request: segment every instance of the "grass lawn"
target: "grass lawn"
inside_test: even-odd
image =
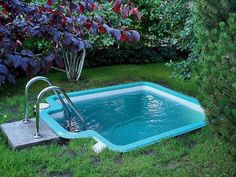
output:
[[[88,177],[107,176],[172,176],[236,176],[236,166],[235,157],[231,156],[229,152],[231,147],[217,138],[212,132],[212,126],[207,127],[184,135],[176,138],[172,138],[142,149],[126,153],[118,153],[106,150],[99,154],[97,154],[90,149],[96,142],[92,139],[82,139],[72,140],[66,143],[60,144],[52,144],[34,147],[30,149],[26,149],[19,151],[12,151],[8,148],[7,143],[1,133],[0,136],[0,177],[11,176],[33,176],[84,176]],[[64,73],[54,72],[47,75],[54,85],[58,85],[67,91],[73,91],[137,81],[148,81],[155,82],[179,91],[196,97],[198,95],[197,86],[193,80],[189,81],[184,81],[169,78],[172,69],[167,67],[163,64],[152,64],[148,65],[126,65],[103,67],[91,69],[84,69],[81,81],[77,83],[67,83],[66,78]],[[24,113],[24,89],[27,79],[25,78],[18,81],[17,87],[7,86],[0,91],[0,124],[6,122],[23,119]],[[35,102],[36,95],[46,84],[40,82],[34,85],[31,90],[31,103]]]

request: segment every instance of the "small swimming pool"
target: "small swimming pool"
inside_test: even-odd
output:
[[[49,108],[40,112],[40,116],[56,134],[66,139],[91,137],[103,143],[110,149],[114,151],[125,152],[149,145],[159,141],[162,139],[179,135],[202,127],[206,125],[205,114],[198,101],[193,98],[174,91],[153,83],[147,82],[138,82],[134,83],[120,85],[95,89],[68,93],[69,96],[84,119],[86,123],[86,130],[81,132],[69,132],[67,129],[67,121],[63,112],[63,110],[56,96],[51,96],[46,99],[50,106]],[[79,124],[79,120],[74,119],[75,122]]]

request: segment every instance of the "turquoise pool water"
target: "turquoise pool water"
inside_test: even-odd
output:
[[[163,133],[198,121],[200,119],[204,119],[204,115],[185,106],[159,95],[156,95],[146,91],[137,91],[139,92],[134,92],[113,96],[80,102],[75,104],[78,110],[79,110],[86,122],[86,129],[95,131],[112,143],[116,145],[125,145]],[[67,125],[65,119],[59,119],[58,121],[65,129]],[[77,121],[79,124],[79,119]]]
[[[40,118],[58,135],[63,138],[69,139],[82,138],[92,138],[108,147],[111,150],[121,152],[125,152],[137,149],[160,141],[160,140],[172,137],[204,127],[207,123],[205,117],[204,111],[201,107],[197,99],[177,92],[156,84],[148,82],[135,82],[132,83],[93,89],[68,93],[71,100],[76,105],[77,109],[85,120],[86,124],[86,129],[78,132],[72,131],[74,129],[68,129],[68,118],[64,115],[61,103],[58,100],[57,96],[54,95],[47,98],[50,107],[40,112]],[[79,120],[75,117],[72,124],[78,127],[82,127]]]

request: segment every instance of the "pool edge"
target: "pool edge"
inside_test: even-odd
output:
[[[50,106],[51,104],[50,108],[40,112],[40,116],[43,121],[48,124],[49,127],[57,134],[63,138],[67,139],[84,138],[92,138],[96,140],[100,141],[106,145],[107,145],[108,149],[118,152],[126,152],[134,150],[138,148],[145,147],[160,141],[162,139],[173,137],[201,128],[207,125],[206,119],[203,120],[196,123],[194,123],[172,130],[166,132],[161,134],[157,135],[126,145],[122,146],[116,145],[112,143],[95,131],[91,130],[87,130],[82,132],[76,133],[72,133],[67,131],[62,127],[53,119],[52,119],[48,113],[50,111],[61,109],[61,106],[58,104],[55,105],[55,100],[56,96],[51,96],[46,99]],[[197,99],[194,98],[187,95],[183,94],[157,84],[151,82],[147,82],[143,81],[144,82],[135,82],[126,84],[122,84],[113,86],[104,87],[92,89],[67,93],[71,97],[79,95],[83,95],[107,91],[112,90],[132,87],[139,86],[149,86],[156,89],[163,91],[175,96],[193,103],[200,106],[200,104]]]

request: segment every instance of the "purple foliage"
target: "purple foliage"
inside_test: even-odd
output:
[[[52,66],[52,62],[55,61],[58,65],[63,67],[62,60],[55,51],[66,50],[70,50],[75,52],[87,48],[91,47],[90,43],[85,39],[86,33],[90,33],[94,35],[107,33],[114,37],[118,41],[123,41],[136,42],[140,40],[140,36],[138,32],[134,30],[123,30],[109,26],[105,23],[104,18],[100,16],[92,17],[86,17],[84,13],[86,11],[91,12],[95,10],[99,10],[99,1],[97,3],[92,0],[64,0],[60,1],[54,0],[47,0],[46,4],[32,3],[34,4],[27,4],[22,0],[8,0],[4,1],[0,1],[0,5],[2,8],[2,12],[0,12],[0,48],[2,48],[0,56],[6,58],[0,65],[0,84],[7,80],[12,83],[15,83],[14,76],[9,71],[8,67],[12,67],[15,69],[20,68],[24,70],[28,76],[35,74],[40,71],[48,72]],[[22,50],[21,48],[22,42],[26,39],[31,39],[33,38],[45,38],[52,41],[55,46],[55,50],[54,53],[50,53],[46,56],[42,56],[40,60],[36,60],[37,56],[38,55],[29,50]],[[112,10],[116,13],[120,13],[124,19],[133,14],[140,20],[141,16],[137,8],[129,1],[125,4],[125,0],[107,0],[113,4]]]
[[[11,83],[14,84],[16,83],[15,76],[10,73],[8,69],[4,64],[0,64],[0,86],[5,83],[6,80]]]
[[[5,65],[1,64],[0,65],[0,73],[6,75],[7,75],[8,71],[7,67]]]

